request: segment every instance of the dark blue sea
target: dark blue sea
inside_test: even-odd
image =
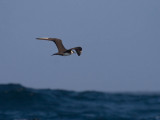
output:
[[[110,93],[91,91],[86,91],[80,92],[63,90],[41,89],[37,89],[27,88],[21,85],[17,84],[0,84],[0,120],[160,120],[160,93]]]

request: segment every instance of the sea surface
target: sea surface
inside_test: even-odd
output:
[[[63,90],[41,89],[37,89],[27,88],[19,84],[0,84],[0,120],[160,120],[160,93],[110,93],[91,91],[86,91],[80,92]]]

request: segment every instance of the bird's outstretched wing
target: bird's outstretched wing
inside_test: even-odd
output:
[[[56,45],[58,49],[59,54],[60,53],[66,51],[66,50],[62,43],[62,40],[57,38],[35,38],[39,40],[44,40],[53,41]]]
[[[75,48],[71,48],[71,49],[76,51],[77,55],[80,56],[82,51],[82,47],[73,47]]]

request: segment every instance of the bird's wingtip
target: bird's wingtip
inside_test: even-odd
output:
[[[35,39],[42,40],[48,40],[50,38],[37,38]]]

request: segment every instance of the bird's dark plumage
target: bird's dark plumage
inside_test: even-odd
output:
[[[56,45],[58,49],[58,53],[53,54],[53,55],[57,55],[66,56],[70,55],[75,52],[72,51],[75,50],[78,56],[80,56],[82,51],[82,48],[80,47],[76,47],[69,49],[67,49],[63,46],[62,41],[61,39],[55,38],[35,38],[39,40],[44,40],[53,41]]]

